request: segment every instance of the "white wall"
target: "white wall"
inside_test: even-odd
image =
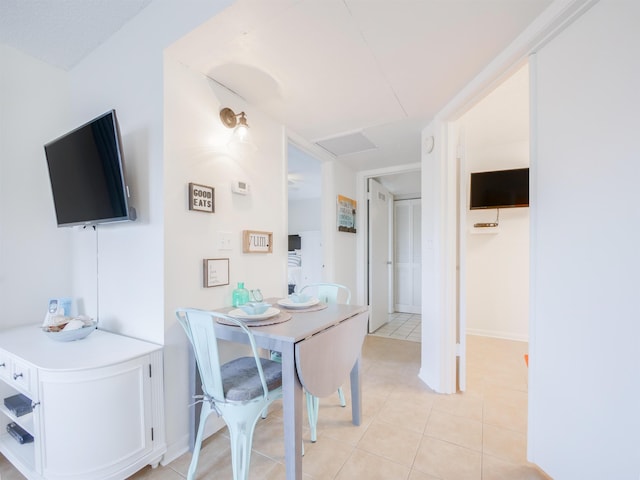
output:
[[[533,70],[534,118],[532,169],[532,306],[531,333],[528,442],[529,458],[557,480],[614,478],[637,480],[640,474],[640,444],[637,433],[640,429],[640,384],[638,350],[640,335],[640,309],[638,301],[638,272],[640,268],[640,214],[637,197],[640,169],[637,140],[640,124],[636,109],[640,79],[640,58],[633,46],[640,44],[640,32],[637,27],[640,10],[638,1],[601,1],[538,52]]]
[[[167,58],[165,65],[165,268],[167,327],[165,334],[165,379],[174,393],[166,398],[166,408],[171,414],[175,437],[186,449],[188,436],[189,379],[185,373],[189,368],[186,337],[172,315],[177,307],[218,308],[230,305],[232,292],[238,281],[244,281],[247,288],[260,288],[266,298],[287,295],[286,271],[287,253],[285,139],[284,129],[209,79],[191,71],[172,58]],[[257,151],[236,158],[228,153],[227,143],[232,131],[223,126],[219,119],[219,110],[227,106],[237,112],[245,110]],[[203,262],[204,258],[230,258],[230,285],[210,288],[203,288]],[[188,210],[188,182],[212,186],[215,190],[215,214]],[[274,250],[271,254],[242,254],[242,231],[246,229],[273,232]],[[246,196],[231,193],[232,180],[242,178],[250,184],[250,194]],[[233,240],[231,250],[219,250],[217,242],[221,231],[230,233]]]
[[[313,198],[309,199],[288,200],[288,234],[297,234],[302,231],[308,231],[321,230],[322,222],[322,203],[320,198]]]
[[[469,210],[468,193],[470,173],[486,171],[529,167],[529,100],[528,69],[526,65],[517,72],[461,117],[458,123],[463,133],[465,154],[462,181],[466,197],[462,205],[467,221],[461,227],[465,236],[466,245],[464,258],[466,279],[466,333],[527,341],[528,337],[529,301],[529,208],[501,209],[499,213],[499,228],[473,228],[476,222],[495,222],[497,213],[495,209],[483,210]]]
[[[338,231],[336,222],[337,202],[337,196],[342,195],[356,200],[356,180],[355,173],[345,165],[336,161],[322,162],[322,220],[323,252],[325,265],[324,274],[324,281],[339,283],[347,286],[352,292],[356,292],[356,235],[362,232],[356,234]],[[363,213],[362,205],[357,205],[357,217]]]
[[[48,298],[72,295],[71,264],[69,229],[57,229],[55,214],[43,146],[56,137],[68,122],[70,113],[68,80],[65,72],[47,65],[6,46],[0,45],[0,159],[0,302],[3,306],[0,328],[43,322]]]
[[[139,219],[134,222],[99,227],[97,232],[73,230],[73,292],[75,297],[83,300],[88,314],[99,315],[103,328],[166,345],[165,352],[165,387],[166,439],[169,449],[164,461],[170,460],[186,449],[185,432],[189,431],[186,416],[179,413],[185,406],[184,378],[189,366],[180,355],[180,348],[184,349],[184,340],[175,327],[174,304],[166,298],[168,292],[180,292],[188,288],[184,282],[197,282],[198,278],[166,274],[165,259],[194,247],[184,243],[174,244],[171,237],[165,238],[165,209],[172,198],[165,200],[164,165],[165,149],[163,52],[168,46],[227,6],[231,1],[191,1],[187,9],[180,0],[165,0],[152,3],[70,72],[72,91],[73,116],[69,128],[77,125],[108,109],[115,108],[119,117],[124,147],[124,159],[132,195],[132,204],[137,208]],[[201,257],[196,266],[189,262],[184,268],[200,268]],[[210,129],[216,128],[212,120]],[[215,299],[211,306],[219,305]],[[205,238],[198,241],[214,241]]]
[[[446,346],[455,344],[455,325],[445,320],[456,317],[447,311],[447,305],[451,305],[452,299],[447,297],[446,281],[450,282],[449,289],[455,286],[445,269],[446,260],[455,265],[455,246],[445,241],[446,227],[445,218],[456,218],[455,209],[455,202],[456,176],[448,166],[455,165],[455,159],[447,159],[446,149],[447,139],[446,130],[441,119],[437,119],[422,131],[421,144],[432,135],[436,140],[434,150],[429,152],[422,150],[421,175],[422,194],[421,198],[422,284],[422,314],[421,367],[419,377],[431,388],[440,393],[455,393],[454,354],[448,355]]]
[[[139,219],[135,222],[100,226],[96,234],[88,231],[74,231],[74,291],[77,297],[84,298],[88,315],[99,316],[103,328],[160,343],[164,341],[164,263],[163,118],[163,50],[173,42],[217,13],[230,2],[219,0],[212,2],[194,1],[186,8],[179,0],[169,0],[152,3],[70,72],[73,108],[73,124],[79,124],[111,108],[115,108],[119,117],[124,149],[124,160],[132,196],[131,203],[137,210]]]

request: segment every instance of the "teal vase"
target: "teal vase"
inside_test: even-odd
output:
[[[238,282],[237,287],[232,294],[232,307],[238,307],[245,304],[249,302],[249,292],[244,286],[244,282]]]

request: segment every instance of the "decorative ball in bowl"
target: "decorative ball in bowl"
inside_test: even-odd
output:
[[[83,339],[97,329],[97,322],[88,318],[71,318],[65,323],[60,323],[53,325],[48,325],[42,327],[44,333],[50,338],[57,341],[66,342]]]
[[[271,305],[270,303],[262,302],[250,302],[239,307],[239,308],[243,310],[246,314],[251,315],[257,315],[265,313]]]
[[[288,296],[290,298],[292,302],[297,303],[304,303],[310,300],[311,300],[311,296],[307,294],[303,293],[294,293]]]

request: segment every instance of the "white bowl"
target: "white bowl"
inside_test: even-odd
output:
[[[294,293],[288,296],[290,298],[292,302],[297,303],[305,303],[312,299],[311,295],[306,294],[302,293]]]
[[[267,311],[267,309],[272,305],[270,303],[262,302],[251,302],[238,307],[243,310],[246,314],[253,315],[258,315],[262,314]]]
[[[85,338],[97,329],[97,322],[94,321],[90,324],[78,329],[70,330],[52,331],[48,331],[45,326],[42,331],[50,338],[57,341],[66,342],[78,340]]]

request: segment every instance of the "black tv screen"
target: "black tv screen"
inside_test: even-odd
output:
[[[44,145],[58,226],[89,225],[135,219],[135,211],[129,208],[127,187],[125,181],[121,142],[118,123],[115,110],[111,110],[66,134]]]
[[[288,238],[288,251],[292,251],[301,249],[301,237],[298,235],[289,235]]]
[[[516,169],[484,172],[471,173],[470,186],[470,209],[504,208],[517,207],[525,207],[529,206],[529,168]]]

